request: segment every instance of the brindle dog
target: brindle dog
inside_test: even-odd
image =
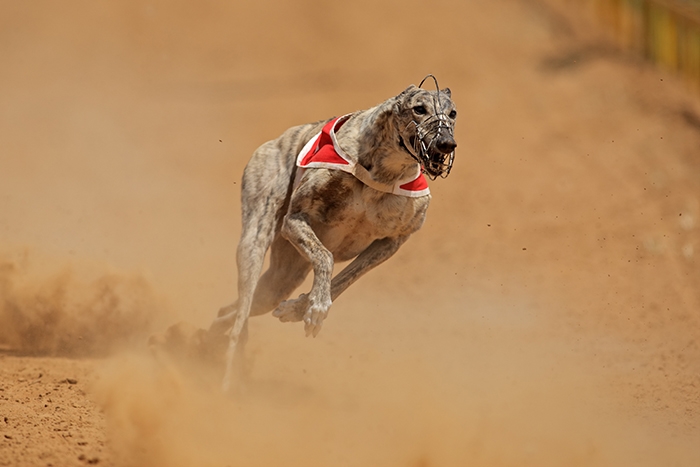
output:
[[[242,233],[237,252],[238,280],[238,300],[220,310],[209,331],[210,336],[229,334],[224,390],[228,390],[232,377],[235,355],[240,354],[247,338],[247,318],[269,312],[284,322],[304,321],[306,336],[315,336],[319,333],[333,301],[361,276],[393,255],[408,238],[422,226],[430,200],[428,189],[403,195],[396,188],[424,173],[432,179],[449,174],[456,145],[453,135],[456,112],[449,88],[440,90],[436,83],[437,91],[428,91],[412,85],[402,92],[375,107],[350,114],[334,129],[333,143],[349,160],[354,170],[348,171],[320,167],[303,169],[296,166],[298,157],[330,121],[323,121],[290,128],[279,137],[260,146],[253,154],[244,172],[242,182]],[[314,276],[311,290],[294,299],[287,299],[313,268]],[[334,262],[353,261],[332,279]],[[267,249],[271,249],[269,269],[260,276]]]

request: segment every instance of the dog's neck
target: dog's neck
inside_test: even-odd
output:
[[[420,166],[399,143],[399,130],[393,110],[394,99],[390,99],[376,107],[355,113],[342,129],[344,134],[339,135],[339,142],[346,152],[355,156],[359,164],[369,171],[375,181],[390,185],[415,176]]]

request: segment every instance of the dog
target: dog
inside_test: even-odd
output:
[[[306,336],[318,336],[334,300],[360,277],[392,256],[423,225],[431,197],[426,178],[447,177],[452,167],[455,149],[454,126],[457,113],[449,88],[440,90],[436,78],[429,74],[418,86],[412,85],[399,94],[372,108],[329,120],[292,127],[276,139],[265,143],[254,152],[244,171],[241,188],[242,232],[237,250],[238,300],[220,309],[208,332],[214,336],[229,334],[223,387],[226,392],[231,385],[235,365],[248,337],[248,318],[270,312],[283,322],[303,321]],[[294,299],[288,298],[312,270],[314,275],[311,290]],[[334,263],[353,260],[332,279]],[[436,91],[421,89],[428,76],[434,80]],[[264,259],[270,249],[270,267],[261,275]]]

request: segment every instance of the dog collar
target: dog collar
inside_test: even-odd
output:
[[[297,157],[296,165],[301,169],[316,168],[334,169],[350,173],[366,185],[378,191],[408,197],[420,197],[429,195],[430,191],[425,177],[419,167],[416,174],[408,179],[402,180],[392,185],[381,183],[373,179],[371,174],[368,170],[348,156],[337,143],[336,132],[349,118],[351,114],[334,118],[325,124],[321,131],[312,138],[302,149]]]

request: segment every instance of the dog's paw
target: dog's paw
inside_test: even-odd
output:
[[[306,337],[312,336],[316,337],[320,331],[324,320],[326,317],[332,303],[330,300],[311,300],[311,305],[304,314],[303,320],[305,324],[305,329]]]
[[[281,303],[273,312],[273,316],[278,318],[283,322],[293,322],[304,321],[306,336],[311,336],[316,337],[320,331],[325,318],[331,305],[331,300],[313,300],[309,298],[308,294],[302,294],[296,299],[288,300]]]
[[[277,308],[272,312],[273,316],[278,318],[283,322],[297,322],[302,321],[309,306],[308,294],[302,294],[296,299],[287,300],[279,304]]]

